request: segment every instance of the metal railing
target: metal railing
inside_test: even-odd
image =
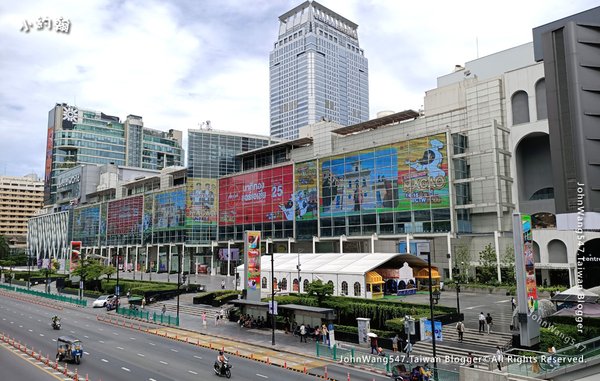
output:
[[[28,289],[15,286],[0,285],[0,288],[7,290],[21,293],[40,297],[56,301],[75,304],[76,305],[86,307],[87,305],[87,299],[80,299],[73,297],[48,293],[34,290],[28,290]]]
[[[166,314],[159,313],[141,310],[132,308],[118,307],[116,310],[117,314],[124,316],[136,318],[144,320],[151,322],[169,325],[179,326],[179,319],[177,316],[173,316]]]

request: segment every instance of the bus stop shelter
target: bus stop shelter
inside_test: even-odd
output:
[[[291,322],[296,322],[298,325],[302,324],[309,325],[312,327],[320,326],[324,322],[328,323],[335,320],[335,313],[334,309],[308,306],[293,304],[278,305],[278,309],[282,311],[279,313],[289,317]]]

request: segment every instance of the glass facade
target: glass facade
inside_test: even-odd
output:
[[[270,117],[271,135],[292,140],[299,136],[299,128],[312,124],[324,119],[334,121],[343,125],[352,125],[368,120],[369,114],[368,75],[368,61],[359,45],[357,33],[357,25],[317,3],[306,2],[303,8],[297,8],[281,16],[279,35],[270,56]]]
[[[107,115],[103,113],[80,109],[66,104],[57,104],[49,113],[45,184],[45,204],[51,204],[56,202],[56,179],[59,174],[71,168],[81,164],[114,164],[120,166],[128,166],[152,169],[161,169],[168,166],[183,165],[183,152],[178,141],[167,133],[144,128],[139,125],[125,124],[120,121],[118,117]],[[137,117],[140,122],[141,118]]]

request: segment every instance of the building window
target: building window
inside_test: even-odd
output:
[[[293,290],[294,292],[298,292],[300,291],[299,288],[299,283],[298,279],[294,279],[293,282]]]
[[[554,189],[551,187],[548,187],[540,189],[533,193],[529,200],[537,200],[550,199],[554,199]]]
[[[512,106],[512,113],[513,125],[527,123],[530,121],[528,101],[528,94],[524,91],[519,91],[513,94],[511,102]]]
[[[267,287],[267,278],[265,277],[263,277],[261,281],[261,288],[266,289]]]
[[[543,120],[548,118],[547,111],[546,94],[546,90],[545,79],[543,78],[536,82],[535,87],[536,102],[537,120]]]
[[[287,290],[287,278],[283,278],[281,281],[281,290]]]
[[[303,291],[306,292],[309,286],[309,282],[306,278],[303,282]]]
[[[277,278],[273,278],[273,289],[278,289],[278,287]]]
[[[332,286],[333,287],[334,287],[334,283],[332,281],[328,281],[327,284]]]
[[[361,296],[361,284],[359,282],[355,282],[354,285],[354,296]]]
[[[348,283],[345,281],[343,281],[341,285],[341,290],[342,295],[348,295]]]

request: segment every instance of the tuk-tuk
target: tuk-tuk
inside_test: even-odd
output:
[[[74,363],[79,364],[82,356],[83,356],[83,348],[82,344],[80,340],[74,337],[70,336],[62,336],[57,339],[57,351],[56,358],[58,362],[63,360],[76,362]]]

